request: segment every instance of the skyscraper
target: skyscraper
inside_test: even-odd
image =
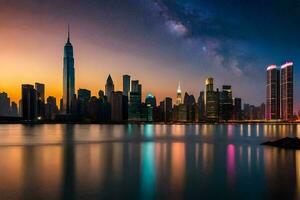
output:
[[[177,94],[176,101],[176,105],[178,105],[182,104],[182,100],[181,91],[180,82],[178,85]]]
[[[266,119],[269,120],[280,119],[280,71],[278,70],[276,65],[269,65],[267,68],[267,73],[266,98]]]
[[[105,89],[105,94],[107,97],[108,102],[110,102],[111,93],[114,91],[114,84],[112,79],[110,75],[109,73],[109,75],[106,82]]]
[[[205,119],[205,99],[204,101],[205,94],[204,96],[204,91],[201,91],[199,96],[198,99],[198,120],[200,121],[204,121]]]
[[[132,80],[131,85],[130,100],[129,104],[129,109],[128,116],[129,120],[138,121],[140,120],[141,116],[141,108],[142,90],[142,85],[138,83],[140,82],[137,80]]]
[[[242,120],[242,102],[241,98],[234,98],[233,103],[233,117],[231,117],[235,120]]]
[[[232,93],[231,86],[229,85],[223,85],[222,90],[220,93],[220,117],[221,119],[226,121],[232,119],[233,104]]]
[[[75,73],[74,64],[73,51],[73,47],[70,41],[70,32],[68,27],[68,37],[67,42],[64,47],[64,53],[63,80],[63,113],[66,114],[70,114],[71,112],[71,102],[73,97],[75,93]]]
[[[37,93],[37,115],[38,119],[43,119],[45,115],[45,85],[41,83],[35,83],[35,89]]]
[[[111,92],[111,120],[115,122],[119,122],[123,121],[123,93],[121,91]]]
[[[123,75],[123,95],[129,97],[130,87],[130,76],[128,75]]]
[[[23,120],[25,120],[32,121],[37,119],[37,95],[36,91],[33,86],[34,85],[24,84],[22,86],[22,116]]]
[[[81,87],[78,91],[78,114],[81,116],[85,116],[85,118],[87,114],[89,101],[91,97],[91,91],[86,89],[81,89]]]
[[[216,91],[214,91],[213,82],[213,78],[209,77],[211,78],[207,78],[205,82],[206,87],[205,96],[205,116],[207,121],[217,121],[219,116],[219,94],[218,90]]]
[[[293,118],[293,62],[287,62],[281,66],[281,80],[280,84],[281,90],[281,118],[284,120],[289,120]]]
[[[168,97],[166,97],[164,103],[164,121],[167,122],[171,122],[172,120],[172,98]]]
[[[9,98],[7,93],[3,92],[1,93],[0,94],[0,116],[9,116],[10,102],[10,98]]]

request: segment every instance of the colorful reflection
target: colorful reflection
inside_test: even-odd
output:
[[[259,145],[261,141],[272,139],[279,136],[296,136],[299,132],[299,126],[276,126],[274,133],[272,125],[222,125],[222,128],[217,125],[203,125],[185,127],[179,126],[150,124],[152,125],[120,125],[116,126],[110,125],[83,125],[46,125],[32,127],[16,125],[5,125],[0,128],[0,200],[7,199],[108,199],[222,199],[226,197],[238,199],[300,199],[300,153],[296,151],[273,148]],[[241,135],[244,130],[245,134]]]

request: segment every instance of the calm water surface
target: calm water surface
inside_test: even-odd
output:
[[[300,151],[278,149],[258,145],[262,142],[288,136],[300,136],[300,125],[266,125],[262,124],[252,125],[245,124],[239,125],[149,125],[37,125],[33,126],[23,125],[0,125],[0,199],[6,200],[31,199],[160,199],[300,199]]]

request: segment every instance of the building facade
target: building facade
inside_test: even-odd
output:
[[[63,108],[62,110],[64,114],[70,114],[71,112],[71,102],[73,97],[75,93],[75,71],[74,64],[73,51],[73,47],[70,41],[70,33],[68,29],[68,37],[67,42],[64,47],[64,59],[63,64],[64,62],[63,71]]]
[[[281,79],[280,83],[281,93],[281,116],[282,120],[289,120],[293,118],[293,62],[287,62],[281,66]]]
[[[269,65],[267,68],[267,74],[266,93],[266,112],[265,116],[267,120],[275,120],[280,119],[280,71],[278,70],[276,65]]]

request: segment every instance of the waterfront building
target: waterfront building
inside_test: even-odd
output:
[[[217,88],[217,91],[214,91],[213,80],[213,78],[207,78],[205,82],[206,87],[205,96],[205,113],[206,121],[213,122],[218,121],[219,117],[219,92]]]
[[[22,116],[23,120],[29,121],[33,121],[37,119],[37,93],[33,85],[26,84],[22,84],[22,92],[21,90],[22,96]]]
[[[114,84],[110,74],[109,75],[106,82],[105,89],[105,94],[107,97],[108,102],[110,103],[111,93],[114,92]]]
[[[293,62],[287,62],[281,66],[281,80],[280,84],[281,90],[281,116],[282,120],[289,120],[293,119]]]
[[[137,80],[133,80],[131,83],[131,88],[129,105],[128,110],[128,119],[132,121],[141,121],[141,117],[142,111],[141,113],[142,106],[141,108],[142,90],[142,85],[138,83],[140,82]]]
[[[180,83],[179,82],[177,90],[176,105],[178,105],[182,104],[182,100],[181,91]]]
[[[128,97],[129,99],[130,87],[130,79],[131,79],[130,75],[123,75],[123,95]]]
[[[7,93],[3,92],[1,93],[0,94],[0,116],[9,116],[10,114],[10,98],[9,98]]]
[[[155,96],[154,96],[150,93],[149,93],[146,98],[145,101],[145,102],[147,106],[156,107],[156,100]]]
[[[119,122],[123,121],[123,92],[119,91],[116,91],[111,93],[111,120],[115,122]]]
[[[108,103],[107,96],[104,95],[104,91],[100,90],[98,93],[99,97],[98,96],[99,102],[99,121],[102,122],[107,122],[111,120],[111,105]]]
[[[45,115],[45,85],[41,83],[35,83],[35,89],[37,93],[37,117],[40,121],[40,119],[44,119]]]
[[[12,103],[11,101],[10,112],[10,116],[14,117],[18,117],[18,107],[16,102],[15,104],[14,100]]]
[[[205,119],[205,103],[204,96],[205,98],[204,91],[201,91],[198,98],[198,121],[204,121]]]
[[[229,85],[223,85],[222,90],[220,93],[220,119],[223,120],[227,121],[231,119],[232,119],[233,106],[233,102],[231,86]]]
[[[232,119],[235,120],[242,120],[242,102],[241,98],[234,98],[233,101],[233,114]]]
[[[155,96],[154,96],[150,93],[149,93],[146,98],[145,101],[145,102],[147,109],[147,121],[154,121],[155,117],[154,119],[154,115],[155,111],[154,111],[156,107],[156,100]]]
[[[167,122],[171,122],[172,120],[172,98],[168,97],[166,97],[164,101],[164,121]]]
[[[71,102],[73,97],[75,93],[75,71],[74,64],[73,51],[73,47],[70,41],[70,32],[68,28],[68,38],[66,43],[64,47],[64,53],[63,80],[63,98],[62,105],[63,107],[62,112],[65,114],[70,114],[71,112]]]
[[[86,89],[81,89],[81,87],[78,91],[78,114],[82,117],[86,117],[88,112],[88,106],[91,96],[91,91]]]
[[[267,76],[266,95],[266,119],[269,120],[275,120],[280,119],[280,73],[279,69],[277,69],[276,65],[269,65],[267,68]]]
[[[58,109],[56,103],[56,98],[53,96],[49,96],[47,99],[47,101],[45,107],[45,119],[48,120],[54,120],[56,115],[57,115],[58,111]]]

